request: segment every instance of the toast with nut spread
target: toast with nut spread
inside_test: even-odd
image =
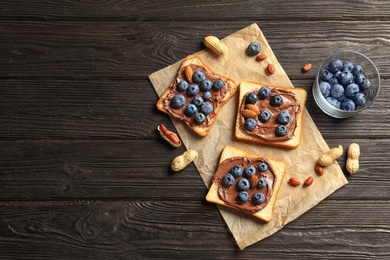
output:
[[[239,96],[238,109],[235,128],[235,135],[237,139],[262,144],[292,149],[298,147],[302,139],[303,115],[307,98],[306,90],[299,88],[290,88],[275,86],[254,82],[242,81],[239,87]]]
[[[237,210],[267,222],[271,221],[280,188],[286,173],[286,166],[283,162],[241,150],[231,146],[226,146],[221,153],[219,164],[212,181],[211,186],[206,196],[206,201]]]
[[[237,89],[237,85],[234,80],[226,76],[217,73],[197,55],[189,55],[183,61],[174,80],[162,95],[157,103],[157,108],[161,111],[168,114],[172,117],[183,121],[189,128],[202,137],[207,136],[217,119],[217,115],[224,104],[231,99]]]

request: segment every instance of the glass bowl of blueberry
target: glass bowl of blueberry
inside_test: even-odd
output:
[[[372,61],[367,57],[359,52],[346,50],[335,53],[328,57],[319,67],[313,87],[313,95],[316,103],[321,110],[326,114],[332,117],[341,119],[353,116],[367,108],[372,104],[378,95],[380,88],[380,78],[378,70]]]

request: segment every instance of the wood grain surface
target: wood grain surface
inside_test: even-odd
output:
[[[232,1],[132,1],[128,0],[90,1],[4,0],[0,5],[0,259],[386,259],[390,259],[390,157],[389,105],[390,1],[312,1]],[[157,94],[146,76],[204,48],[202,41],[207,34],[222,38],[255,22],[259,25],[278,59],[294,85],[308,90],[307,109],[330,147],[356,142],[361,146],[360,170],[351,177],[345,170],[345,154],[338,161],[348,179],[349,183],[277,233],[243,250],[239,250],[216,206],[204,201],[207,190],[193,164],[180,173],[175,174],[169,169],[172,158],[184,152],[184,147],[174,148],[161,139],[155,127],[161,123],[174,130],[170,119],[156,109]],[[311,88],[318,66],[325,57],[340,49],[352,49],[366,54],[376,64],[381,75],[382,86],[379,97],[371,107],[359,115],[345,120],[332,119],[321,112],[312,98]],[[314,68],[306,73],[301,73],[301,67],[310,61]]]

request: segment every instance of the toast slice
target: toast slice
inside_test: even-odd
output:
[[[216,122],[218,113],[224,104],[232,98],[238,87],[234,80],[224,75],[218,74],[197,55],[189,55],[184,59],[174,80],[162,95],[157,103],[157,108],[161,111],[181,120],[192,130],[199,135],[203,137],[208,135],[212,127]],[[181,101],[181,104],[175,103],[174,98],[178,95],[183,95],[176,100],[185,99],[185,102]],[[192,103],[196,105],[194,109],[186,111],[187,106]],[[186,81],[180,87],[177,84],[182,81]],[[197,74],[199,71],[203,72]],[[211,82],[206,82],[208,80]]]
[[[241,81],[239,88],[239,95],[238,110],[235,128],[235,135],[237,139],[256,143],[279,147],[292,149],[298,147],[302,139],[303,115],[307,98],[307,91],[301,88],[290,88],[275,86],[255,82],[245,81]],[[253,118],[256,122],[256,127],[254,130],[248,129],[245,125],[248,116],[254,116],[249,113],[244,114],[243,110],[247,110],[247,102],[246,98],[249,93],[253,93],[257,94],[263,86],[267,86],[271,92],[268,98],[260,98],[254,104],[257,108],[257,115]],[[287,111],[290,116],[288,123],[284,122],[282,127],[287,131],[283,135],[275,129],[283,124],[278,119],[278,115],[283,111]],[[282,105],[276,107],[272,105],[271,99],[277,95],[282,96],[283,101]],[[267,121],[263,120],[259,114],[265,110],[269,110],[272,118]]]
[[[273,159],[263,157],[259,155],[244,151],[231,146],[226,146],[223,150],[221,154],[218,168],[215,174],[210,188],[206,196],[206,200],[209,202],[235,209],[267,222],[271,221],[280,188],[286,173],[286,166],[283,162]],[[243,203],[236,200],[237,187],[239,180],[246,176],[244,171],[241,177],[236,177],[233,185],[227,188],[223,183],[222,178],[229,170],[232,165],[239,165],[243,168],[249,165],[258,166],[259,162],[265,162],[268,166],[268,170],[261,172],[257,169],[256,173],[252,177],[246,178],[252,183],[252,178],[256,179],[263,178],[267,180],[267,186],[264,188],[255,187],[251,184],[250,188],[247,192],[250,194],[247,202]],[[260,191],[267,197],[265,204],[254,205],[254,194]],[[224,199],[225,193],[230,200]],[[242,165],[238,163],[242,161]]]

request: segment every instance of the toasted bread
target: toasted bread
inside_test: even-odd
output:
[[[216,121],[221,108],[226,102],[230,100],[235,93],[238,87],[234,80],[226,76],[217,73],[196,55],[189,55],[184,59],[174,80],[161,96],[157,103],[157,108],[161,111],[181,120],[192,130],[202,137],[207,136]],[[192,71],[200,70],[204,71],[205,79],[209,79],[213,82],[220,78],[224,83],[224,87],[220,90],[214,90],[213,87],[210,91],[213,95],[211,99],[204,102],[212,103],[213,111],[206,116],[206,120],[202,123],[194,123],[194,116],[187,116],[184,114],[184,110],[193,97],[188,96],[184,90],[180,92],[176,91],[176,86],[182,78],[191,84],[191,79],[188,80],[186,74],[187,70],[186,69],[188,65]],[[186,98],[186,104],[177,109],[170,108],[170,102],[175,94],[183,94]],[[198,95],[202,96],[203,91],[199,91]],[[213,96],[218,94],[218,97]],[[197,83],[198,87],[199,83]]]
[[[275,177],[274,179],[273,190],[272,195],[269,200],[265,207],[257,211],[251,212],[239,209],[235,206],[225,202],[219,195],[218,190],[222,184],[218,184],[218,179],[214,175],[213,181],[209,190],[206,196],[206,201],[238,210],[239,210],[254,217],[262,220],[268,223],[272,219],[276,202],[277,200],[277,196],[286,173],[286,165],[282,162],[274,159],[266,158],[262,156],[244,151],[231,146],[226,146],[223,150],[220,157],[219,166],[227,159],[242,158],[248,158],[254,160],[266,160],[268,163]]]
[[[276,86],[272,86],[255,82],[241,81],[239,88],[239,95],[238,110],[235,128],[235,135],[237,139],[244,141],[248,141],[260,144],[292,149],[298,147],[302,138],[303,115],[307,98],[307,91],[301,88],[288,88]],[[274,128],[270,128],[269,136],[260,136],[253,134],[246,130],[243,124],[243,119],[241,116],[241,109],[245,103],[243,105],[245,94],[253,92],[257,93],[262,86],[268,86],[273,91],[279,90],[295,98],[299,108],[295,114],[295,116],[290,116],[296,121],[296,127],[294,127],[293,120],[286,125],[292,129],[288,135],[280,137],[275,134],[276,124]],[[266,129],[257,117],[257,127]],[[276,122],[275,117],[268,122]]]

